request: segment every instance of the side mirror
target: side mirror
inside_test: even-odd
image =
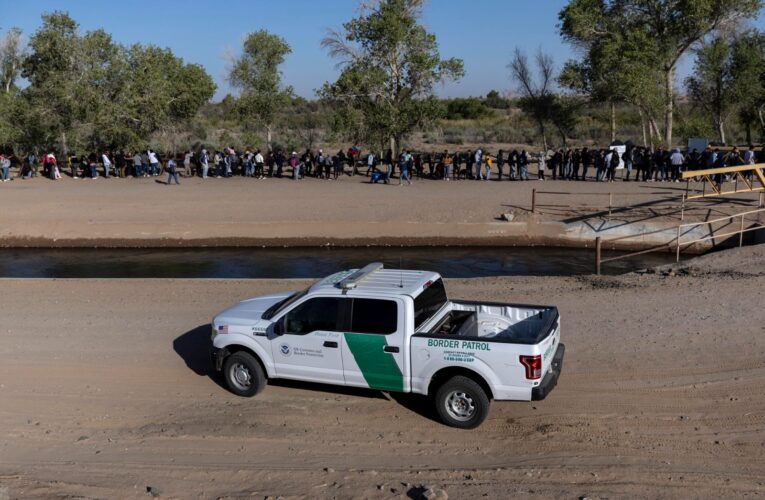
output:
[[[275,335],[279,336],[283,335],[284,331],[284,320],[283,318],[274,324],[274,328],[273,331]]]

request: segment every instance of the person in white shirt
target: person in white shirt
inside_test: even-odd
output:
[[[476,180],[483,180],[482,171],[482,159],[483,155],[481,149],[476,149],[474,156],[475,164]]]
[[[107,153],[105,152],[103,153],[102,154],[102,162],[104,170],[104,176],[105,178],[109,178],[110,170],[112,166],[112,164]]]
[[[147,154],[148,154],[150,166],[151,166],[151,175],[156,177],[159,173],[159,161],[156,154],[153,150],[148,150]]]
[[[264,158],[262,155],[260,150],[258,149],[255,154],[254,158],[255,168],[255,177],[260,179],[264,179]]]

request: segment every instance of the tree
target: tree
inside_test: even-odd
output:
[[[515,81],[520,94],[519,105],[522,110],[532,116],[537,124],[543,143],[544,150],[548,151],[548,145],[546,131],[546,124],[551,118],[554,112],[556,97],[552,89],[554,74],[554,64],[551,56],[543,52],[540,48],[535,57],[538,76],[534,76],[527,57],[517,46],[512,59],[508,66]]]
[[[62,153],[67,156],[70,145],[99,149],[144,145],[155,132],[174,128],[182,121],[194,116],[199,108],[214,94],[215,86],[201,66],[185,64],[168,49],[137,45],[126,48],[114,42],[109,34],[102,29],[80,34],[77,23],[66,13],[55,12],[43,15],[43,26],[31,37],[29,56],[24,60],[22,74],[30,83],[22,92],[25,126],[35,132],[27,136],[27,145],[33,147],[49,147],[57,142]]]
[[[565,40],[577,46],[587,46],[598,40],[611,37],[616,30],[624,33],[639,32],[654,45],[648,60],[660,70],[662,75],[665,140],[668,146],[672,145],[673,114],[674,108],[674,75],[679,59],[699,41],[725,24],[733,21],[752,16],[758,12],[762,5],[762,0],[572,0],[559,12],[560,32]]]
[[[0,77],[6,94],[10,93],[15,87],[16,81],[20,75],[22,63],[26,55],[26,45],[22,38],[22,31],[18,28],[12,28],[4,34],[0,40]]]
[[[731,47],[728,41],[722,37],[717,37],[709,42],[704,44],[696,51],[697,57],[692,75],[685,80],[689,96],[695,104],[705,110],[710,114],[713,126],[721,143],[726,144],[725,124],[735,107],[738,99],[733,76],[731,54]]]
[[[740,116],[746,128],[746,138],[748,143],[752,143],[752,124],[759,122],[761,137],[765,137],[765,120],[763,113],[765,106],[765,33],[754,30],[741,35],[732,46],[731,64],[734,92],[738,98]]]
[[[280,37],[261,30],[248,35],[244,42],[242,55],[235,60],[229,75],[229,80],[233,86],[241,91],[237,107],[247,126],[251,120],[259,120],[266,129],[266,140],[269,151],[271,149],[272,131],[276,115],[280,108],[289,104],[293,92],[291,87],[282,88],[280,66],[291,51],[289,45]]]
[[[434,96],[435,84],[448,80],[457,80],[464,75],[463,62],[458,59],[441,59],[435,36],[418,23],[424,0],[381,0],[375,4],[365,6],[359,16],[344,24],[342,30],[332,32],[321,42],[333,58],[339,59],[342,72],[335,83],[324,85],[320,92],[321,97],[333,105],[341,117],[335,121],[336,127],[346,132],[352,129],[366,142],[380,147],[387,141],[393,154],[397,155],[402,138],[416,128],[424,126],[439,116],[442,110]]]
[[[81,107],[76,98],[77,93],[75,89],[81,77],[78,64],[79,38],[77,34],[78,24],[67,13],[59,12],[42,15],[43,25],[32,37],[29,44],[31,53],[23,63],[22,76],[30,82],[24,93],[31,106],[30,110],[44,125],[45,143],[49,144],[58,139],[60,148],[64,155],[68,154],[67,135],[80,112]]]

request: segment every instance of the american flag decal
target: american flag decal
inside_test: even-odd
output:
[[[227,334],[228,332],[228,325],[219,325],[218,328],[218,333],[221,334]]]

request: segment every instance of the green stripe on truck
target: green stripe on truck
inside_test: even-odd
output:
[[[348,333],[344,333],[345,340],[365,380],[370,388],[389,391],[403,392],[404,388],[402,373],[392,354],[382,351],[386,344],[385,337],[379,335]]]

